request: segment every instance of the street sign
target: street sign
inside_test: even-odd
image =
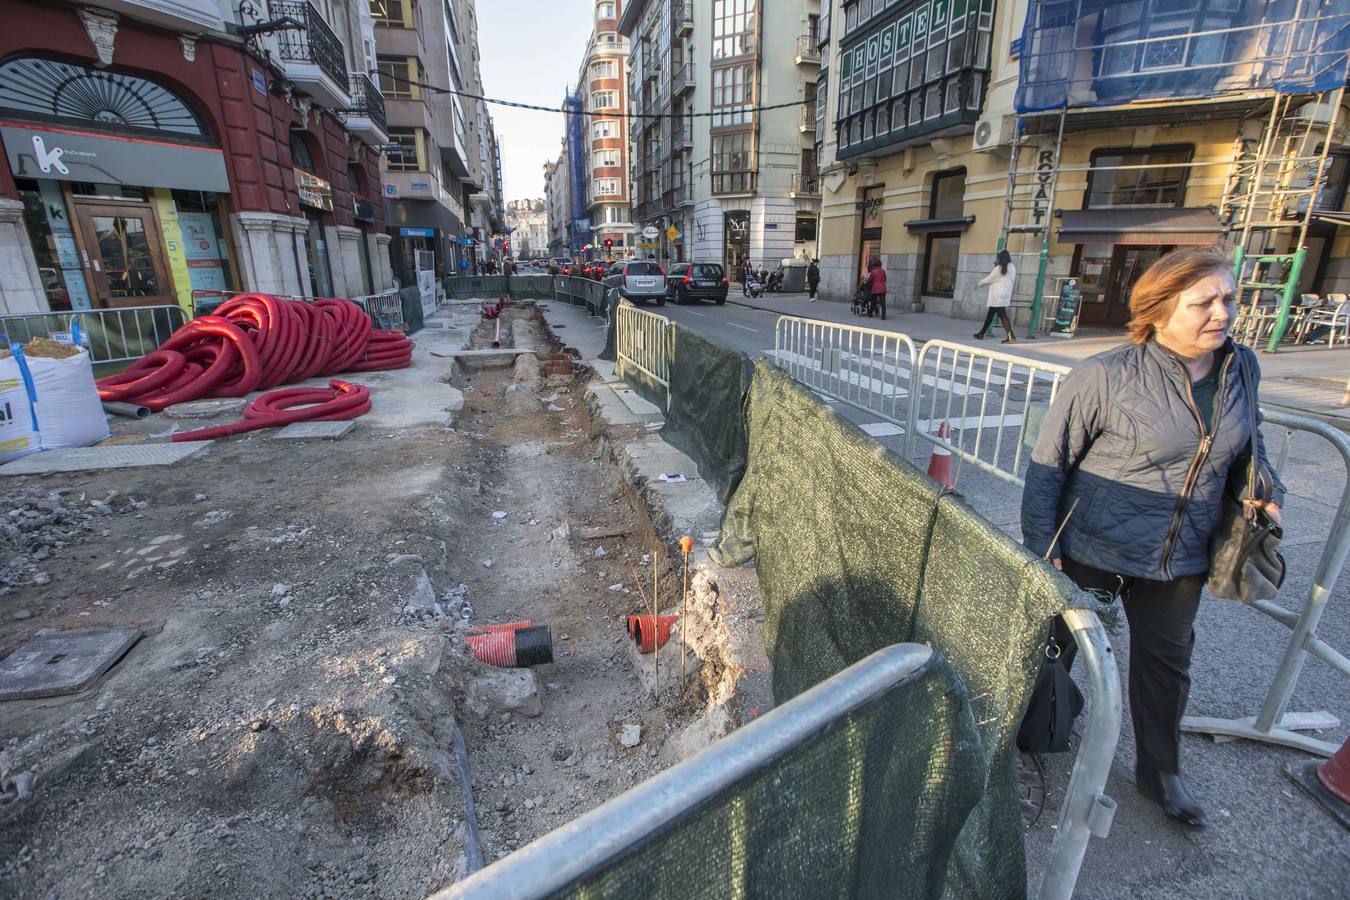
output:
[[[654,250],[658,248],[658,244],[654,243],[640,243],[637,245],[639,249],[647,249]]]
[[[649,240],[657,238],[660,234],[660,230],[654,226],[647,226],[642,229],[642,236]]]
[[[677,240],[679,238],[680,234],[679,230],[672,223],[666,230],[666,236],[668,240],[673,241]]]

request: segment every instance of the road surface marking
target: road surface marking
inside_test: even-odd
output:
[[[742,329],[748,331],[752,333],[759,333],[757,329],[750,328],[746,326],[741,325],[731,322],[725,322],[725,324]]]
[[[692,310],[688,310],[687,313],[694,316],[706,318],[706,314],[699,313]]]
[[[877,437],[883,437],[899,435],[904,433],[900,427],[890,422],[875,422],[861,425],[861,429],[870,436]]]

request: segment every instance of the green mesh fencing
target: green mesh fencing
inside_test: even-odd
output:
[[[697,464],[700,476],[717,489],[719,498],[724,504],[730,497],[745,470],[747,446],[745,404],[754,370],[753,364],[747,356],[715,342],[676,322],[674,327],[669,408],[661,435],[668,443],[690,456]]]
[[[780,703],[883,646],[900,642],[928,642],[946,656],[970,690],[984,750],[985,795],[960,835],[949,875],[952,897],[1022,897],[1026,891],[1026,874],[1014,768],[1013,737],[1034,679],[1048,619],[1064,609],[1075,594],[1067,579],[1056,578],[1023,549],[918,470],[878,444],[768,362],[758,364],[748,402],[748,466],[724,516],[721,540],[712,557],[723,566],[755,560],[765,608],[764,637],[773,669],[774,698]]]
[[[509,277],[509,296],[513,299],[553,300],[554,295],[553,277],[548,275],[514,275]]]
[[[965,685],[940,655],[913,645],[887,648],[825,684],[771,711],[684,763],[639,786],[442,893],[437,899],[483,896],[680,900],[736,898],[886,898],[934,900],[943,896],[953,847],[981,793],[985,762]],[[901,676],[877,680],[878,664],[891,666],[910,659]]]
[[[488,299],[507,295],[509,291],[509,277],[500,275],[486,275],[482,276],[452,276],[444,279],[448,296],[453,299]]]
[[[400,307],[406,333],[412,334],[424,328],[424,315],[419,288],[414,287],[400,289],[399,293]]]

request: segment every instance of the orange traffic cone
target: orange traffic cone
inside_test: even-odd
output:
[[[927,470],[928,475],[949,489],[954,489],[955,485],[952,475],[951,453],[947,448],[935,443]],[[938,428],[936,437],[950,439],[950,429],[947,423],[943,421]]]
[[[1331,815],[1345,828],[1350,829],[1350,738],[1346,739],[1338,751],[1325,763],[1308,762],[1286,765],[1285,770],[1287,776],[1326,808]]]

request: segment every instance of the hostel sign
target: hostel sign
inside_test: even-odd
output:
[[[334,210],[331,185],[323,179],[298,168],[293,170],[295,175],[300,204],[326,211]]]
[[[1041,224],[1046,214],[1054,178],[1055,162],[1055,154],[1053,150],[1040,150],[1036,170],[1036,188],[1033,200],[1032,216],[1037,225]]]

